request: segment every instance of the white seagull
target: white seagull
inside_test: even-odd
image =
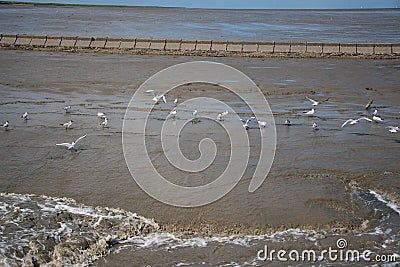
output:
[[[3,127],[7,132],[9,125],[9,121],[7,121],[2,125],[0,126]]]
[[[157,104],[160,100],[161,98],[165,104],[166,103],[166,99],[164,95],[162,95],[156,94],[158,93],[154,90],[147,90],[146,93],[152,93],[153,95],[153,96],[152,100]]]
[[[106,116],[106,114],[101,112],[98,112],[97,115],[99,118],[104,119]]]
[[[173,103],[175,107],[176,107],[178,103],[178,99],[176,98]]]
[[[305,112],[304,111],[305,115],[313,115],[315,113],[315,109],[314,108],[309,111]]]
[[[377,116],[373,116],[372,119],[374,122],[378,123],[379,122],[383,122],[383,119],[381,117]]]
[[[64,143],[56,144],[56,146],[64,146],[67,148],[65,149],[71,150],[75,150],[75,146],[77,142],[78,142],[82,139],[86,137],[88,135],[83,135],[85,136],[82,136],[75,140],[74,142],[70,143]]]
[[[389,127],[389,132],[394,133],[398,133],[396,132],[400,131],[400,128],[396,126],[389,126],[388,129]]]
[[[258,119],[258,123],[260,127],[266,127],[266,123],[267,125],[266,121],[259,121]]]
[[[357,123],[362,120],[366,120],[367,121],[372,122],[372,120],[368,118],[364,117],[362,117],[358,119],[349,119],[342,124],[341,126],[342,128],[348,124],[353,125]]]
[[[308,99],[312,104],[312,106],[316,106],[320,104],[321,102],[316,101],[308,97],[305,98]]]
[[[196,110],[194,110],[192,114],[193,116],[193,118],[197,118],[198,111]]]
[[[65,113],[70,113],[71,111],[71,106],[66,106],[65,108],[64,106]]]
[[[284,125],[289,126],[291,125],[291,123],[289,119],[286,119],[284,123]]]
[[[26,112],[20,117],[23,118],[24,120],[28,120],[28,113]]]
[[[376,108],[372,114],[373,116],[377,116],[378,114],[378,110]]]
[[[70,121],[65,123],[59,124],[65,127],[65,129],[69,129],[71,126],[73,121],[71,119]]]
[[[373,99],[370,99],[368,103],[366,104],[365,109],[369,109],[370,108],[372,103],[373,103]]]
[[[247,119],[245,122],[243,121],[245,120],[241,119],[242,122],[244,122],[243,127],[246,129],[244,130],[248,130],[249,128],[249,122],[253,119],[251,118]]]
[[[108,121],[107,117],[104,117],[104,121],[100,123],[100,126],[103,128],[107,128],[108,126]]]
[[[312,128],[317,131],[318,129],[319,131],[319,129],[316,123],[314,121],[312,127]]]
[[[176,118],[175,117],[177,113],[177,111],[175,107],[172,111],[171,110],[169,114],[172,118]]]
[[[223,121],[225,119],[223,117],[229,114],[229,112],[228,111],[224,111],[224,112],[218,114],[217,116],[217,120],[219,121]]]

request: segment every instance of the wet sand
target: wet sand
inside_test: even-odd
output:
[[[0,51],[1,65],[1,86],[0,121],[10,120],[10,131],[1,131],[0,167],[1,171],[0,188],[5,192],[45,194],[50,196],[71,197],[87,205],[119,207],[156,220],[162,228],[188,234],[217,235],[232,233],[260,233],[292,227],[309,228],[345,227],[353,230],[372,214],[369,209],[353,196],[349,183],[353,180],[372,190],[376,190],[398,201],[400,192],[398,159],[400,139],[397,134],[389,133],[385,126],[399,124],[399,61],[374,60],[205,58],[233,66],[253,78],[267,97],[275,116],[278,140],[276,155],[270,174],[260,189],[250,195],[247,191],[251,170],[247,172],[236,188],[218,202],[203,207],[190,209],[171,207],[154,200],[142,191],[131,178],[122,153],[121,130],[125,109],[137,87],[146,79],[161,69],[177,63],[202,59],[189,57],[55,53],[28,51]],[[346,119],[368,114],[364,107],[371,97],[385,120],[385,124],[361,123],[352,127],[339,128]],[[89,136],[79,145],[82,149],[76,154],[55,146],[59,142],[71,141],[85,133]],[[305,117],[302,112],[311,108],[306,96],[321,99],[329,98],[328,102],[319,107],[317,116],[312,118]],[[216,86],[190,85],[199,94],[218,96],[225,94]],[[111,128],[101,130],[96,115],[99,111],[108,113]],[[66,130],[58,124],[74,120],[73,129]],[[64,114],[62,108],[67,105],[73,106],[72,114]],[[25,122],[20,117],[26,110],[32,118]],[[312,121],[316,121],[320,128],[318,132],[311,130]],[[288,128],[282,125],[287,117],[294,125]],[[185,97],[177,91],[167,98]],[[257,135],[255,130],[250,130],[249,135]],[[200,124],[194,126],[201,132]]]
[[[358,10],[223,10],[174,8],[149,8],[103,7],[27,5],[1,5],[0,12],[0,33],[29,34],[64,36],[79,36],[172,39],[207,40],[251,41],[343,42],[394,43],[400,42],[398,31],[400,22],[400,9]]]

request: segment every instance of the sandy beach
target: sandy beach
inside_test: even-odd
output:
[[[276,155],[271,171],[261,188],[250,195],[247,191],[253,162],[237,187],[219,201],[203,207],[189,209],[172,207],[156,201],[143,192],[133,180],[126,166],[122,152],[121,129],[126,107],[136,89],[145,79],[161,69],[178,63],[202,59],[197,57],[150,56],[57,53],[1,50],[1,121],[10,120],[10,131],[1,131],[1,187],[4,192],[39,194],[61,197],[70,197],[89,206],[105,206],[125,209],[156,220],[165,231],[182,233],[189,236],[221,236],[233,234],[264,234],[283,229],[330,229],[338,227],[350,230],[359,229],[371,215],[371,209],[355,196],[351,184],[356,184],[365,190],[375,190],[395,201],[399,201],[398,136],[389,132],[385,126],[398,123],[399,118],[397,104],[399,93],[398,61],[346,60],[209,58],[205,59],[224,63],[239,69],[254,79],[270,103],[275,118],[278,139]],[[373,107],[379,109],[387,124],[365,123],[342,129],[341,124],[349,118],[370,115],[364,108],[369,99],[374,99]],[[225,94],[215,85],[194,84],[188,86],[193,95]],[[81,145],[82,149],[76,153],[57,147],[56,143],[72,140],[84,134],[88,135]],[[320,106],[317,117],[309,118],[302,113],[311,107],[305,96],[321,99],[329,98],[328,102]],[[98,124],[97,112],[108,113],[111,128],[103,129]],[[166,97],[169,99],[190,97],[179,90]],[[72,129],[66,130],[58,124],[71,120],[75,121]],[[185,181],[188,176],[177,172],[172,174],[175,179]],[[62,108],[70,104],[74,110],[66,115]],[[19,117],[27,110],[31,120],[25,121]],[[294,124],[290,128],[282,125],[287,117]],[[311,125],[315,120],[321,131],[314,132]],[[196,131],[202,131],[201,124],[196,124]],[[211,177],[197,177],[204,182]],[[223,165],[211,171],[218,173]]]

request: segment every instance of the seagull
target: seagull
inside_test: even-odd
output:
[[[381,122],[383,122],[383,119],[380,117],[375,115],[375,116],[372,117],[372,120],[376,122],[376,123]]]
[[[373,99],[370,99],[368,103],[366,104],[365,109],[369,109],[370,108],[372,103],[373,103]]]
[[[315,109],[314,108],[309,111],[305,112],[304,111],[305,115],[313,115],[315,113]]]
[[[308,99],[310,102],[311,100],[312,106],[316,106],[320,104],[321,102],[316,101],[308,97],[305,98]]]
[[[70,121],[62,124],[59,125],[61,125],[65,127],[67,128],[65,129],[69,129],[71,126],[73,121],[71,119]]]
[[[257,121],[260,127],[266,127],[266,123],[267,125],[266,121],[258,121],[260,120]]]
[[[319,130],[319,129],[316,123],[314,121],[312,127],[315,131]]]
[[[78,142],[82,139],[86,137],[88,135],[83,135],[85,136],[82,136],[75,140],[74,142],[70,143],[64,143],[56,144],[56,146],[64,146],[67,148],[65,149],[71,150],[75,150],[75,146],[77,142]]]
[[[20,117],[23,118],[24,120],[28,120],[28,113],[26,112]]]
[[[193,113],[192,113],[194,118],[197,118],[198,111],[196,110],[194,110]]]
[[[378,110],[376,108],[372,114],[373,116],[377,116],[378,114]]]
[[[65,113],[70,113],[71,111],[71,106],[66,106],[65,108],[64,106]]]
[[[176,107],[178,103],[178,99],[176,98],[173,103],[175,107]]]
[[[396,132],[400,131],[400,128],[396,126],[389,126],[388,129],[389,127],[389,132],[394,133],[398,133]]]
[[[4,131],[7,131],[9,126],[9,121],[7,121],[2,125],[0,126],[2,127],[6,130]]]
[[[218,114],[217,116],[217,120],[219,121],[223,121],[225,119],[223,117],[229,114],[229,112],[228,111],[224,111],[224,112]]]
[[[366,120],[367,121],[372,122],[372,120],[368,118],[364,117],[362,117],[358,119],[349,119],[342,124],[341,126],[342,128],[346,125],[348,124],[353,125],[357,123],[362,120]]]
[[[101,112],[99,112],[98,111],[97,116],[102,119],[106,118],[106,114]]]
[[[169,114],[172,118],[176,118],[175,117],[177,113],[177,111],[175,107],[172,111],[171,110]]]
[[[244,124],[243,125],[243,126],[245,129],[246,130],[250,129],[249,128],[249,124],[248,126],[249,122],[253,119],[251,118],[250,118],[246,120]],[[244,121],[245,120],[241,119],[242,122],[244,122]]]
[[[165,104],[166,103],[166,99],[164,95],[161,95],[157,94],[155,90],[147,90],[146,93],[152,93],[153,95],[153,96],[152,100],[157,104],[160,100],[161,98]]]
[[[290,120],[286,119],[284,123],[284,125],[288,126],[292,125],[291,124]]]
[[[108,126],[108,121],[107,117],[104,117],[104,120],[101,124],[100,122],[100,126],[102,126],[102,128],[107,128],[108,127],[107,124]]]

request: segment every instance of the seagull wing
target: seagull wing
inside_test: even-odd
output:
[[[344,122],[341,126],[342,128],[350,122],[354,120],[350,119],[348,119],[348,120]]]
[[[77,139],[76,138],[75,144],[79,141],[87,136],[88,135],[83,135],[85,136],[82,136]]]
[[[152,93],[155,98],[157,94],[155,90],[147,90],[146,93]]]
[[[312,102],[313,107],[314,106],[319,104],[320,103],[308,97],[305,98]]]
[[[69,147],[73,145],[69,143],[68,143],[59,143],[61,144],[56,144],[56,146],[62,146]]]
[[[366,117],[362,117],[357,120],[365,120],[371,122],[372,122],[372,120]]]

